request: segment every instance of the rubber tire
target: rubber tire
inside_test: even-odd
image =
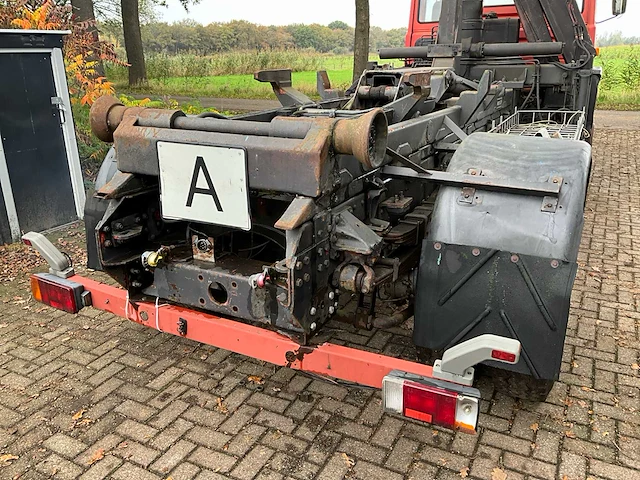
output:
[[[555,380],[536,379],[532,376],[491,367],[481,366],[480,373],[490,378],[496,390],[509,396],[532,402],[545,402],[555,383]]]

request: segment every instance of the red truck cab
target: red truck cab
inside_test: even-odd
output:
[[[423,38],[434,38],[438,28],[438,23],[442,2],[447,0],[412,0],[411,7],[410,22],[408,31],[405,42],[405,46],[415,46],[418,41]],[[484,14],[488,15],[494,13],[500,18],[518,17],[518,13],[514,4],[514,0],[484,0]],[[596,26],[595,22],[596,6],[596,0],[577,0],[578,5],[581,10],[591,38],[595,40]],[[520,35],[521,41],[526,41],[526,36],[521,28]]]

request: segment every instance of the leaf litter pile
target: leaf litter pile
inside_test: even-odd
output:
[[[0,285],[12,282],[16,280],[25,280],[27,275],[35,271],[44,270],[46,263],[44,259],[36,250],[21,243],[6,245],[0,245]],[[54,232],[46,236],[61,251],[68,254],[73,260],[75,265],[86,265],[85,235],[80,224],[74,225]]]

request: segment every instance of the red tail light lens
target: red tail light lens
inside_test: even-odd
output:
[[[84,288],[81,284],[57,277],[51,274],[36,274],[31,276],[31,288],[33,296],[36,300],[60,310],[70,313],[76,313],[84,306],[82,296]]]
[[[503,361],[509,363],[516,363],[516,355],[513,353],[497,350],[493,350],[491,354],[491,357],[495,359]]]
[[[403,393],[404,409],[405,416],[428,422],[437,425],[448,427],[455,425],[457,394],[446,390],[428,386],[413,382],[407,381],[404,385]]]

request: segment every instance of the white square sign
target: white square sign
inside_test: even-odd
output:
[[[190,221],[238,228],[250,231],[251,225],[248,192],[247,169],[247,158],[245,150],[240,148],[192,145],[164,142],[157,142],[158,149],[162,214],[165,219]]]

